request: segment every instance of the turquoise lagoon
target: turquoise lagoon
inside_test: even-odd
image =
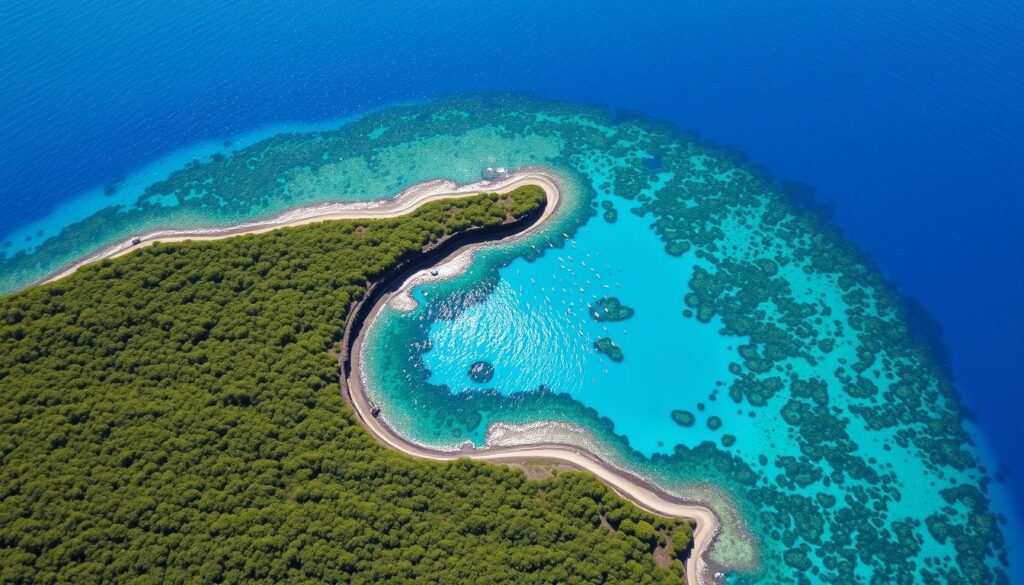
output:
[[[616,432],[627,436],[632,447],[646,455],[669,453],[679,440],[718,439],[704,424],[684,431],[666,414],[683,406],[697,413],[697,402],[706,402],[704,415],[726,416],[736,408],[726,402],[707,401],[706,396],[728,377],[733,341],[717,334],[717,329],[683,317],[683,295],[694,258],[675,258],[662,252],[663,245],[647,228],[647,222],[631,213],[621,213],[615,225],[596,219],[565,246],[532,263],[520,258],[501,271],[502,277],[484,303],[475,304],[460,312],[457,318],[434,321],[430,327],[431,349],[423,354],[430,384],[445,385],[456,392],[495,389],[505,395],[545,387],[552,392],[565,393],[614,419]],[[599,321],[592,317],[597,300],[610,297],[620,299],[636,313],[624,321]],[[482,360],[495,366],[494,378],[486,383],[475,383],[466,376],[467,366]],[[619,364],[594,349],[595,339],[609,337],[622,349],[625,359]],[[745,432],[751,425],[743,421],[729,432]],[[481,442],[483,427],[476,428],[472,440]],[[651,275],[657,275],[658,285],[651,287]],[[622,239],[624,233],[631,234],[626,246]]]
[[[416,287],[414,311],[384,310],[367,332],[365,380],[389,423],[410,440],[447,449],[468,440],[481,446],[490,425],[558,421],[583,430],[587,449],[681,497],[705,501],[722,516],[725,528],[711,555],[735,583],[885,582],[890,583],[1006,583],[1009,563],[1005,509],[992,499],[997,490],[946,373],[909,326],[902,300],[862,253],[829,224],[800,206],[741,156],[647,119],[612,116],[602,110],[517,97],[466,97],[381,110],[332,129],[285,132],[207,154],[122,198],[54,226],[27,246],[11,242],[0,262],[0,287],[10,292],[114,241],[155,226],[189,228],[231,225],[322,201],[382,199],[416,182],[437,178],[474,182],[484,166],[543,166],[562,177],[564,204],[545,227],[516,242],[482,249],[462,276]],[[600,303],[612,296],[632,311],[626,319],[605,320]],[[477,361],[493,365],[493,378],[477,383],[468,373]],[[594,348],[601,338],[621,351],[621,361]]]

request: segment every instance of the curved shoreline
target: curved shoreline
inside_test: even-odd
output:
[[[332,220],[355,219],[382,219],[398,217],[409,213],[428,203],[442,199],[473,196],[487,192],[505,193],[523,185],[543,183],[537,186],[554,189],[553,179],[545,173],[532,169],[525,169],[503,179],[462,184],[445,179],[436,179],[415,184],[403,190],[393,197],[380,200],[317,204],[295,208],[267,219],[249,222],[225,228],[159,229],[121,240],[30,284],[26,288],[59,280],[73,273],[83,266],[106,259],[119,257],[132,251],[158,242],[167,243],[190,241],[212,241],[236,236],[262,233],[278,229]],[[141,241],[132,243],[137,238]]]
[[[587,449],[570,444],[542,443],[526,446],[493,446],[481,448],[466,447],[458,451],[444,451],[427,447],[405,439],[372,414],[373,408],[362,382],[360,363],[366,323],[370,323],[385,304],[408,288],[410,283],[430,268],[483,245],[490,245],[520,237],[541,225],[560,205],[560,195],[557,180],[542,171],[531,169],[524,173],[517,173],[505,189],[520,185],[526,182],[543,187],[549,202],[539,218],[525,229],[500,239],[491,239],[487,244],[477,243],[461,244],[439,262],[424,262],[422,258],[413,266],[406,268],[376,291],[368,291],[366,296],[352,307],[348,316],[339,359],[342,372],[342,392],[362,423],[378,441],[407,455],[439,461],[449,461],[464,457],[497,463],[518,463],[531,460],[553,460],[592,473],[623,498],[653,514],[690,519],[695,522],[692,553],[685,564],[686,581],[691,585],[705,585],[716,581],[710,573],[706,556],[720,528],[718,518],[709,508],[674,497],[656,486],[621,469],[615,468]],[[500,193],[504,189],[492,189]]]

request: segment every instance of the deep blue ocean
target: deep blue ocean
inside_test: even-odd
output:
[[[934,332],[937,322],[959,388],[999,460],[1008,470],[1018,512],[1024,508],[1024,456],[1019,448],[1019,418],[1024,411],[1024,386],[1021,375],[1024,275],[1024,3],[1007,0],[772,2],[745,0],[646,2],[451,1],[437,3],[374,1],[302,5],[272,1],[140,3],[117,0],[52,3],[7,1],[0,7],[0,236],[40,217],[79,192],[113,182],[149,162],[201,141],[221,140],[274,124],[334,119],[387,104],[464,92],[527,91],[543,97],[599,104],[654,116],[742,151],[777,177],[810,185],[818,201],[834,206],[834,219],[930,317],[920,325]]]

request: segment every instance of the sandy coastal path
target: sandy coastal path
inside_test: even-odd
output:
[[[497,463],[519,463],[542,460],[564,463],[596,475],[621,496],[647,511],[658,515],[693,519],[696,523],[693,551],[685,567],[687,580],[692,585],[705,585],[715,581],[707,569],[705,556],[719,529],[718,519],[708,508],[678,500],[646,482],[611,466],[592,453],[573,445],[549,444],[509,447],[492,447],[451,452],[429,449],[405,440],[371,414],[372,407],[361,385],[359,358],[363,339],[361,330],[345,332],[349,343],[350,375],[343,381],[346,397],[365,426],[378,441],[407,455],[441,461],[465,457]],[[472,196],[486,192],[506,193],[524,185],[536,185],[544,190],[548,200],[543,213],[531,226],[508,238],[517,238],[537,228],[559,208],[560,190],[556,178],[540,169],[524,169],[505,179],[464,185],[438,180],[416,185],[385,201],[326,205],[297,209],[272,219],[245,224],[222,230],[160,230],[138,236],[140,241],[133,243],[132,238],[119,242],[52,275],[40,282],[49,283],[68,276],[84,265],[104,259],[117,257],[157,242],[207,241],[330,220],[392,218],[409,213],[425,204],[441,199]],[[367,324],[391,295],[385,295],[371,309]],[[475,246],[468,246],[451,255],[462,253]]]

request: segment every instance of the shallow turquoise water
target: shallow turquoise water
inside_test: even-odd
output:
[[[852,582],[884,576],[892,582],[942,582],[959,573],[966,582],[1000,582],[1008,560],[1001,517],[1009,509],[989,501],[992,482],[968,433],[949,378],[909,330],[902,302],[872,265],[827,224],[803,210],[738,156],[646,119],[613,119],[600,110],[524,99],[463,98],[376,112],[337,129],[279,135],[210,153],[135,192],[124,190],[120,209],[85,199],[77,222],[51,223],[55,235],[0,258],[0,287],[9,291],[104,245],[151,227],[220,227],[316,202],[381,198],[416,182],[441,177],[472,182],[485,166],[545,165],[559,174],[566,187],[564,205],[545,228],[518,242],[481,251],[463,277],[417,288],[415,311],[385,310],[367,334],[367,381],[388,422],[411,440],[442,447],[468,440],[481,444],[489,424],[564,420],[585,429],[588,448],[674,493],[709,502],[726,522],[712,558],[726,567],[735,583]],[[596,321],[589,308],[596,299],[612,295],[635,312],[625,321]],[[471,381],[467,370],[478,360],[493,364],[494,376],[484,384]],[[608,338],[623,352],[620,362],[594,350],[599,338]],[[693,414],[692,427],[673,422],[674,409]],[[615,223],[604,220],[606,204],[616,209]]]
[[[520,258],[501,270],[501,279],[485,303],[469,307],[455,319],[436,321],[430,328],[431,350],[423,355],[431,384],[445,385],[454,390],[494,388],[505,395],[546,386],[553,392],[566,393],[614,420],[616,431],[628,437],[631,446],[647,455],[670,452],[677,442],[718,439],[703,423],[684,430],[667,415],[680,407],[697,413],[697,402],[707,403],[706,415],[728,416],[731,405],[707,401],[707,394],[718,383],[733,378],[728,370],[733,342],[719,335],[714,328],[683,317],[683,291],[694,259],[669,257],[643,220],[631,213],[620,213],[616,225],[596,218],[564,248],[530,263]],[[614,295],[636,311],[630,320],[602,323],[592,318],[590,308],[597,299]],[[611,337],[627,357],[618,364],[593,349],[593,342],[600,337]],[[495,365],[494,378],[487,383],[475,383],[467,376],[468,367],[479,360]],[[742,420],[727,432],[740,432],[750,425]],[[480,441],[486,428],[475,428],[473,438]],[[658,275],[658,286],[650,286],[651,275]],[[629,234],[628,245],[623,245],[624,234]]]

